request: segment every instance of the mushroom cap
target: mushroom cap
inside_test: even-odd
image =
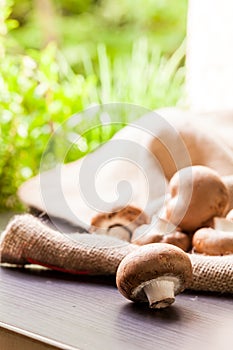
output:
[[[149,218],[146,213],[139,208],[132,206],[127,206],[122,208],[116,208],[113,212],[107,213],[101,213],[92,218],[91,225],[91,232],[99,233],[104,234],[111,234],[110,230],[112,230],[114,236],[118,236],[117,232],[119,231],[119,238],[123,238],[122,235],[122,231],[120,234],[120,230],[123,226],[127,239],[125,240],[130,240],[132,232],[139,226],[149,222]]]
[[[209,255],[224,255],[233,254],[233,232],[230,232],[220,231],[210,228],[202,228],[198,230],[197,230],[193,236],[193,238],[192,242],[194,251],[198,253]]]
[[[175,232],[177,228],[171,223],[159,217],[153,217],[151,223],[142,225],[134,230],[131,240],[131,242],[136,244],[141,245],[160,242],[162,239],[164,234],[171,232]]]
[[[153,231],[153,230],[151,227],[148,231],[144,232],[142,228],[140,227],[134,231],[132,236],[131,239],[131,243],[139,245],[144,245],[154,243],[159,243],[162,239],[164,235],[164,233],[162,232]]]
[[[188,234],[178,231],[164,235],[162,240],[161,241],[162,243],[166,243],[174,245],[180,248],[184,251],[187,252],[190,250],[191,246],[191,242],[192,240],[189,234]]]
[[[155,221],[148,225],[142,225],[134,230],[131,238],[131,242],[138,245],[142,245],[154,243],[167,243],[172,244],[181,248],[182,250],[187,251],[190,249],[191,243],[191,239],[189,235],[185,233],[181,232],[179,228],[165,220],[158,217]]]
[[[129,254],[123,259],[119,265],[116,276],[116,281],[119,291],[127,298],[136,302],[146,302],[147,298],[143,290],[143,288],[148,281],[164,276],[171,278],[177,278],[179,282],[176,287],[175,291],[175,295],[179,293],[189,286],[192,280],[192,267],[191,262],[187,254],[181,249],[170,244],[162,243],[154,243],[142,246],[133,252]]]
[[[203,166],[193,166],[191,167],[183,168],[174,174],[169,184],[169,191],[171,196],[166,205],[166,219],[179,226],[183,231],[192,232],[201,227],[206,226],[211,226],[213,222],[212,221],[214,216],[222,216],[225,214],[229,204],[229,195],[228,190],[218,173],[210,168]]]

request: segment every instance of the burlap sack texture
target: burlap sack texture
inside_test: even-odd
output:
[[[137,246],[112,237],[93,234],[72,234],[66,235],[51,229],[29,214],[16,216],[8,225],[2,236],[0,250],[1,263],[6,263],[18,265],[24,265],[28,263],[36,263],[57,270],[69,273],[105,274],[106,275],[115,274],[120,261],[129,253],[138,247]],[[193,268],[193,282],[189,289],[193,290],[221,292],[222,293],[233,293],[233,255],[225,256],[206,256],[195,254],[190,254]]]

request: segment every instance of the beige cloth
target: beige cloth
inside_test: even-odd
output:
[[[65,272],[72,273],[103,274],[107,275],[116,273],[117,268],[122,259],[129,253],[138,248],[137,246],[110,236],[104,236],[92,234],[72,234],[66,235],[51,229],[43,224],[36,218],[30,215],[26,214],[25,215],[17,216],[9,223],[3,235],[0,247],[0,251],[1,263],[7,263],[19,265],[24,265],[28,263],[35,263]],[[233,293],[233,255],[221,257],[205,256],[194,254],[190,254],[193,270],[193,282],[188,288],[194,290],[209,291]]]
[[[231,208],[233,205],[233,112],[207,115],[196,115],[173,108],[160,110],[155,113],[150,113],[144,116],[135,123],[126,127],[116,134],[110,142],[108,142],[93,153],[88,155],[82,159],[46,172],[28,181],[20,188],[19,193],[21,200],[29,206],[34,207],[53,216],[59,217],[88,229],[92,218],[97,212],[111,211],[116,206],[130,204],[135,205],[143,209],[150,215],[162,211],[166,193],[167,183],[176,170],[191,165],[204,165],[209,166],[218,171],[223,176],[227,176],[231,193]]]

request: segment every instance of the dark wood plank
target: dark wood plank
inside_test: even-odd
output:
[[[233,320],[233,304],[231,296],[207,295],[188,293],[178,296],[175,305],[169,309],[158,311],[146,309],[144,305],[136,305],[128,301],[121,296],[114,285],[114,280],[103,278],[74,277],[58,273],[45,271],[35,273],[29,270],[18,270],[1,268],[1,285],[0,296],[1,322],[28,332],[37,339],[38,334],[49,342],[55,341],[61,344],[62,349],[66,343],[67,348],[84,349],[168,349],[195,349],[201,346],[206,349],[221,349],[214,347],[218,341],[222,349],[227,349],[232,338]]]

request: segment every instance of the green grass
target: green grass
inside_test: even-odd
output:
[[[162,56],[158,47],[150,45],[146,37],[139,37],[129,54],[110,56],[104,44],[98,44],[96,48],[97,61],[95,63],[88,51],[83,51],[81,61],[83,66],[81,74],[74,72],[64,56],[58,49],[55,44],[51,44],[41,51],[29,49],[24,54],[14,53],[13,46],[7,28],[14,26],[14,22],[7,20],[10,13],[9,1],[0,11],[0,121],[0,210],[21,208],[16,195],[18,186],[24,181],[39,172],[41,157],[49,139],[56,129],[62,125],[70,116],[89,107],[94,104],[103,104],[113,102],[123,102],[135,104],[152,109],[172,105],[176,105],[183,95],[184,79],[184,44],[168,59]],[[102,142],[107,140],[119,129],[119,125],[108,128],[101,126],[101,119],[97,114],[96,118],[100,125],[95,131],[83,137],[84,147],[72,147],[70,153],[66,156],[66,161],[77,159],[95,148]],[[90,122],[84,116],[76,127],[76,132],[82,133],[83,128],[88,126]],[[127,116],[122,116],[122,126],[127,122]]]

